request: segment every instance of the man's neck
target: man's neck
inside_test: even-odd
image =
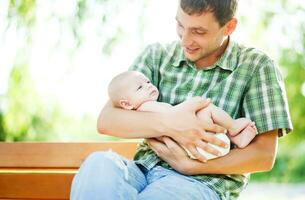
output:
[[[195,64],[198,69],[200,69],[211,66],[212,65],[217,62],[220,57],[222,56],[226,49],[228,45],[229,41],[229,37],[227,38],[226,38],[221,46],[216,50],[210,54],[205,57],[200,59],[201,60],[196,61]]]

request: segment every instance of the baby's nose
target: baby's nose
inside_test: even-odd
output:
[[[150,88],[152,84],[150,83],[146,83],[145,86],[149,88]]]

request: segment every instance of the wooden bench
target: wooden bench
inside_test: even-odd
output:
[[[91,152],[98,151],[102,151],[110,149],[128,158],[132,158],[135,152],[137,142],[110,142],[88,143],[62,143],[19,142],[15,143],[0,143],[0,200],[16,199],[31,200],[43,199],[56,200],[69,199],[70,188],[73,177],[84,160]]]

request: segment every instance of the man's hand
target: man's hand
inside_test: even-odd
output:
[[[168,137],[164,136],[162,137],[146,139],[147,143],[150,147],[161,159],[165,161],[173,168],[177,171],[183,174],[188,175],[189,171],[188,169],[190,168],[193,163],[194,162],[198,162],[188,157],[187,153],[173,140]]]
[[[227,144],[222,141],[214,136],[214,134],[205,131],[214,132],[225,132],[225,129],[215,124],[212,124],[200,121],[197,117],[196,114],[199,110],[203,109],[209,105],[210,101],[199,97],[194,97],[174,107],[170,112],[164,114],[164,118],[161,120],[167,128],[164,132],[173,139],[180,145],[187,149],[195,158],[203,162],[206,162],[206,158],[198,152],[196,146],[208,152],[217,156],[221,153],[207,144],[207,142],[224,148]]]

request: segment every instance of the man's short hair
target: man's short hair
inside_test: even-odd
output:
[[[180,0],[180,6],[184,12],[185,12],[190,15],[197,14],[201,14],[208,11],[213,12],[214,15],[216,19],[221,27],[225,25],[226,23],[232,19],[235,14],[237,8],[238,0]]]

